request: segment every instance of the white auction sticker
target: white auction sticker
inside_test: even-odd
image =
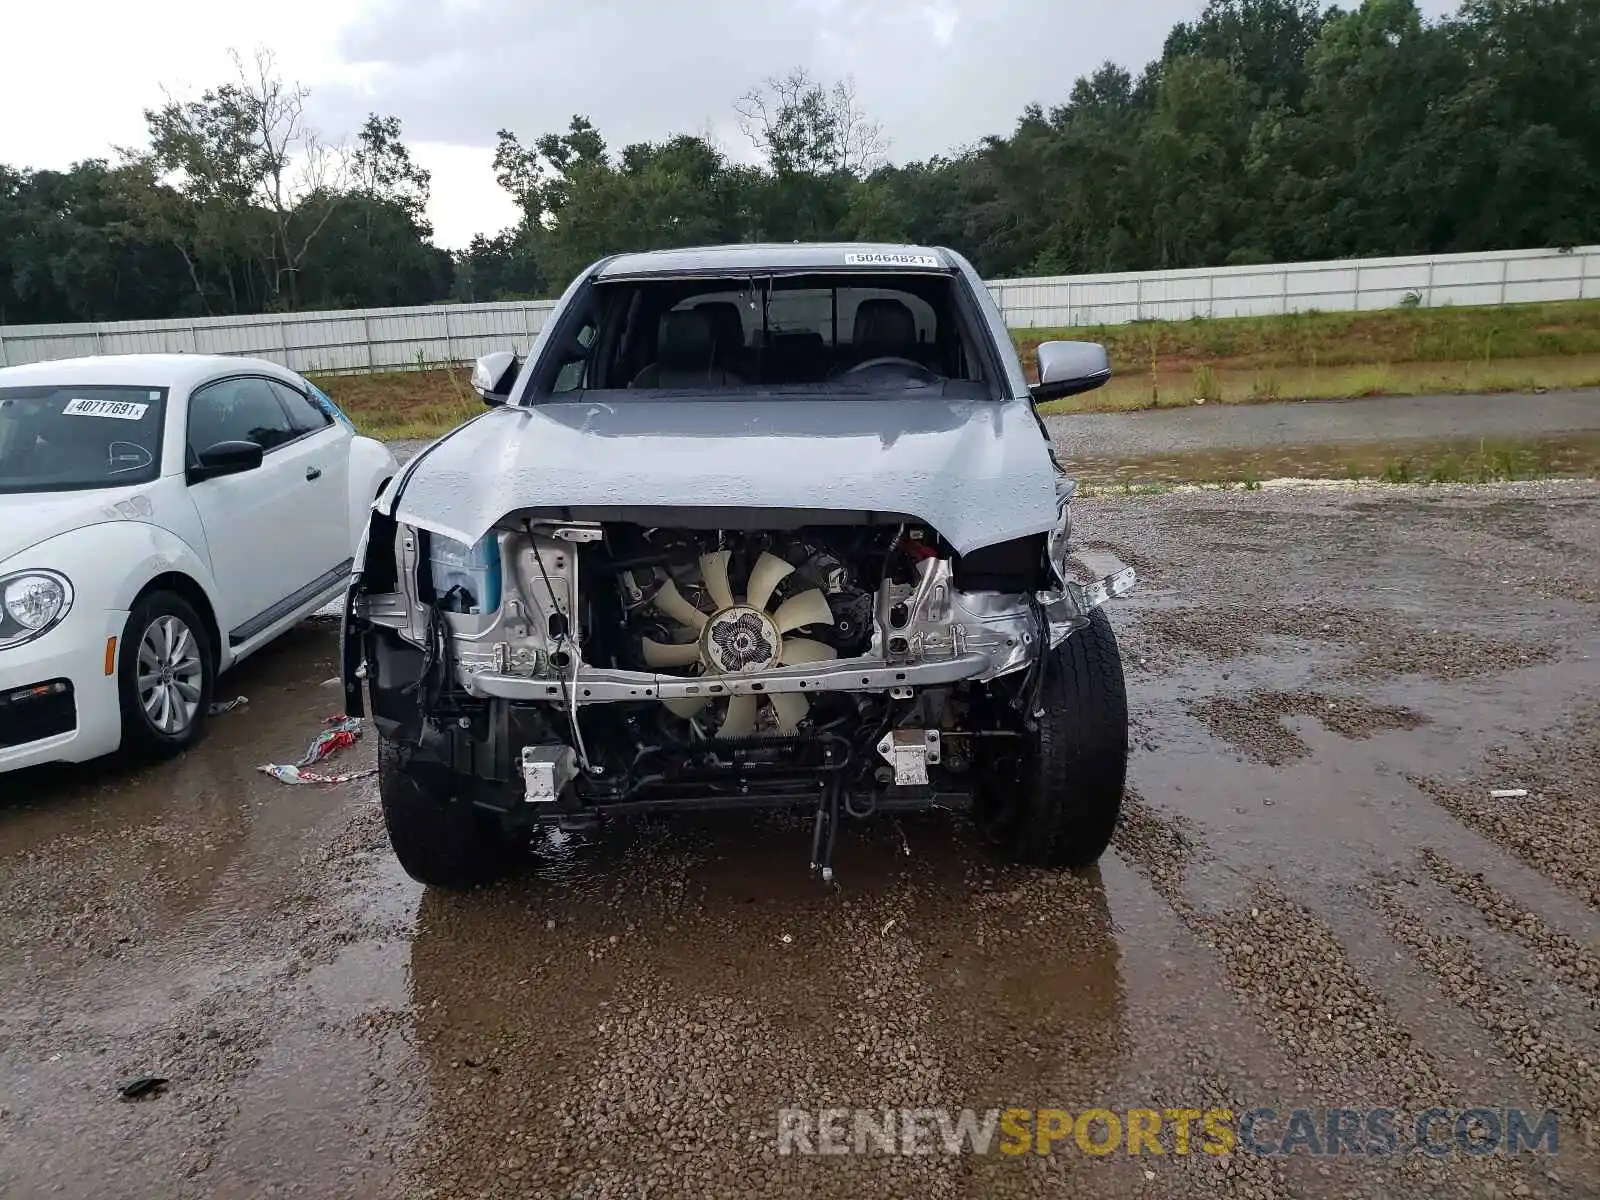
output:
[[[63,415],[84,415],[136,421],[142,419],[150,406],[145,403],[75,398],[69,401],[62,409]]]
[[[844,255],[845,265],[856,266],[881,266],[938,267],[942,265],[935,255],[890,251],[888,252],[851,252]]]

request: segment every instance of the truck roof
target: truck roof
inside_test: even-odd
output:
[[[926,271],[949,273],[957,268],[951,253],[943,248],[900,244],[835,242],[795,243],[728,244],[621,254],[599,263],[593,277],[601,280],[648,276],[707,275],[805,271]]]

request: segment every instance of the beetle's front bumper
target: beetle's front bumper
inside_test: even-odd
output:
[[[0,652],[0,755],[0,773],[51,762],[83,762],[117,750],[121,740],[121,722],[114,653],[109,674],[106,669],[108,639],[121,636],[129,613],[75,610],[58,626],[34,641]],[[67,690],[37,691],[58,682],[65,683]],[[70,707],[61,697],[70,695]]]

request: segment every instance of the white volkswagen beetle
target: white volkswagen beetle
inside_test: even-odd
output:
[[[200,738],[217,676],[343,592],[370,505],[397,468],[384,445],[361,435],[327,397],[301,376],[264,360],[204,355],[133,355],[81,358],[0,369],[0,772],[45,762],[86,760],[123,748],[145,755],[171,754]]]

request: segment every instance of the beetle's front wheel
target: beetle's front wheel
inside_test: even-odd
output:
[[[182,597],[167,591],[155,591],[141,598],[132,609],[125,626],[118,657],[118,683],[122,722],[122,747],[136,757],[156,758],[172,756],[197,743],[203,734],[215,680],[215,659],[204,622]]]

